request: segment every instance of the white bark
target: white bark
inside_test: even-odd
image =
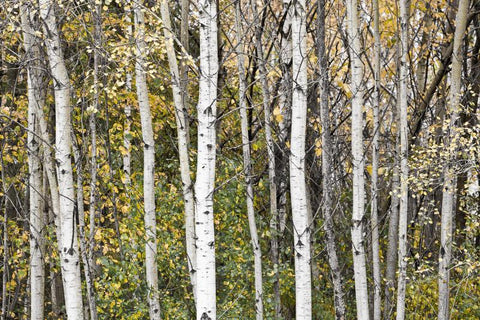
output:
[[[43,234],[45,220],[43,208],[43,187],[42,178],[43,174],[41,166],[40,141],[38,117],[38,110],[43,107],[44,101],[44,97],[41,72],[39,39],[35,36],[34,17],[30,15],[30,9],[24,4],[21,9],[21,21],[23,32],[23,42],[26,54],[27,68],[28,122],[28,132],[27,139],[29,171],[30,233],[30,319],[37,320],[43,320],[44,316],[44,299],[45,283],[44,252],[45,248]]]
[[[293,78],[293,90],[290,167],[290,185],[294,239],[295,269],[296,304],[296,320],[312,319],[311,281],[310,228],[308,215],[307,194],[305,176],[305,148],[307,105],[307,63],[308,59],[306,48],[306,8],[304,0],[299,0],[294,4],[292,22]]]
[[[172,80],[172,88],[174,101],[177,130],[179,156],[185,214],[186,244],[188,271],[189,269],[190,278],[195,299],[196,301],[196,269],[195,226],[194,198],[192,184],[190,176],[190,167],[188,149],[188,131],[187,118],[184,114],[185,106],[185,99],[182,90],[180,75],[174,48],[174,39],[171,26],[169,9],[166,0],[162,0],[161,5],[161,11],[164,29],[165,42]]]
[[[247,107],[246,100],[246,94],[247,86],[245,76],[245,68],[244,55],[242,43],[243,39],[243,35],[241,19],[241,2],[237,0],[236,7],[236,13],[235,18],[236,22],[237,58],[237,65],[239,76],[239,101],[241,122],[242,144],[244,171],[245,176],[246,192],[247,215],[248,217],[251,240],[254,256],[255,295],[255,303],[256,319],[259,320],[263,319],[263,291],[262,268],[262,256],[255,219],[253,186],[252,183],[252,170],[250,144],[248,129]]]
[[[399,92],[398,111],[400,122],[400,199],[398,245],[398,265],[399,269],[398,273],[397,296],[397,320],[403,320],[405,317],[405,302],[406,280],[407,258],[407,239],[408,217],[408,121],[407,117],[408,105],[408,93],[407,82],[409,78],[409,69],[407,64],[408,52],[408,5],[407,0],[401,0],[399,5],[400,7],[400,15],[399,19],[400,29],[400,41],[398,45],[399,51],[399,60],[400,64],[399,69]]]
[[[183,54],[183,58],[180,63],[180,70],[179,68],[180,76],[180,85],[182,97],[182,101],[183,111],[185,119],[185,130],[187,133],[187,146],[191,145],[190,144],[189,127],[189,122],[188,105],[189,101],[188,86],[188,68],[187,60],[189,52],[189,12],[190,0],[181,0],[181,16],[180,37],[180,41],[182,46]]]
[[[378,219],[378,167],[379,133],[380,129],[379,114],[380,104],[381,100],[380,73],[381,66],[380,57],[381,50],[380,43],[379,16],[379,0],[373,0],[374,20],[374,73],[375,87],[373,111],[374,124],[373,128],[372,153],[372,165],[371,188],[371,207],[372,253],[373,275],[374,303],[373,320],[381,320],[381,274],[380,265],[379,242]]]
[[[87,292],[88,307],[90,312],[90,320],[95,320],[98,318],[97,313],[92,270],[93,264],[93,259],[90,259],[90,255],[87,251],[87,243],[85,233],[85,214],[84,209],[83,180],[83,170],[81,153],[78,147],[75,143],[73,143],[74,159],[75,159],[77,176],[76,177],[77,186],[76,193],[76,198],[77,212],[79,220],[78,222],[79,226],[79,235],[80,253],[83,264],[83,268]]]
[[[452,243],[454,203],[456,188],[456,177],[453,163],[456,158],[455,152],[458,147],[454,145],[457,143],[456,123],[458,116],[461,96],[463,51],[462,53],[463,38],[466,29],[469,0],[460,0],[458,10],[456,17],[456,27],[454,37],[452,60],[452,68],[450,81],[449,106],[450,117],[449,130],[446,140],[448,150],[453,153],[448,158],[449,161],[445,167],[444,172],[444,181],[442,198],[440,256],[439,257],[439,278],[438,282],[439,290],[438,320],[449,320],[449,271],[452,252]]]
[[[125,150],[123,156],[123,162],[124,184],[128,187],[130,187],[131,181],[131,144],[130,140],[131,128],[131,117],[132,107],[129,100],[126,100],[125,111],[124,134],[123,133],[124,142],[124,146]],[[129,43],[131,45],[133,35],[133,31],[131,17],[132,10],[126,10],[125,16],[126,26],[126,32]],[[130,71],[127,71],[126,78],[126,89],[127,93],[131,92],[132,86],[132,75]],[[129,5],[130,1],[127,2]]]
[[[71,126],[70,113],[71,109],[70,100],[70,83],[63,55],[54,9],[54,0],[39,0],[40,12],[44,27],[45,41],[50,68],[54,84],[55,109],[56,121],[56,132],[55,139],[57,172],[60,197],[59,196],[61,240],[59,244],[67,317],[71,320],[83,320],[83,307],[81,287],[81,278],[77,235],[74,214],[74,201],[73,178],[71,159]]]
[[[351,74],[352,80],[351,84],[352,100],[351,104],[352,112],[352,131],[351,142],[352,146],[353,184],[353,199],[352,222],[351,230],[355,286],[357,313],[357,319],[362,320],[369,319],[368,289],[367,285],[366,266],[366,256],[364,248],[363,220],[364,218],[364,200],[365,196],[364,183],[364,167],[363,144],[363,119],[362,108],[363,104],[362,87],[363,67],[361,59],[361,54],[360,35],[358,21],[358,15],[357,0],[347,0],[347,6],[348,28],[348,39],[351,62]]]
[[[272,127],[270,107],[270,93],[267,78],[267,73],[262,40],[262,28],[260,24],[260,18],[256,1],[250,1],[255,22],[255,44],[257,56],[256,56],[259,72],[262,94],[263,105],[265,121],[265,136],[267,148],[268,168],[268,175],[270,196],[270,209],[271,217],[270,226],[272,230],[272,254],[274,262],[275,276],[274,290],[275,292],[275,314],[278,319],[280,316],[280,296],[278,262],[278,236],[279,216],[277,206],[277,190],[276,181],[274,143],[272,135]],[[261,284],[261,280],[258,276],[256,278],[256,285],[257,289]],[[257,261],[257,268],[261,268],[261,261]],[[254,257],[257,259],[260,257]]]
[[[282,76],[279,95],[279,107],[282,118],[279,124],[279,130],[278,138],[282,146],[286,146],[288,139],[288,134],[291,122],[292,84],[291,64],[292,58],[291,27],[292,8],[290,0],[283,0],[283,10],[282,14],[285,18],[281,35],[281,46],[279,56],[280,67],[282,71]],[[282,156],[281,171],[279,176],[280,180],[279,184],[278,219],[279,235],[282,235],[286,227],[288,180],[288,155],[286,151]],[[275,298],[280,302],[279,295]],[[279,303],[276,307],[281,307]]]
[[[151,114],[149,101],[145,67],[146,63],[145,25],[144,18],[143,6],[140,0],[134,3],[135,23],[136,57],[135,62],[136,84],[138,102],[140,109],[144,157],[144,182],[143,186],[144,202],[144,217],[146,233],[145,258],[147,285],[149,290],[148,297],[150,319],[158,320],[161,318],[158,287],[158,270],[156,260],[157,255],[156,234],[155,190],[154,178],[155,168],[154,140]]]
[[[99,85],[100,63],[101,35],[101,5],[96,3],[95,1],[91,1],[91,5],[94,27],[93,41],[94,49],[94,92],[93,111],[89,116],[89,126],[91,138],[90,173],[90,179],[89,220],[89,248],[84,264],[87,288],[87,299],[89,304],[90,316],[90,320],[97,320],[98,316],[97,313],[95,292],[94,283],[94,273],[91,271],[94,266],[95,235],[96,229],[95,219],[96,213],[96,192],[97,174],[96,119],[96,113],[99,108],[99,96],[100,92]],[[79,216],[79,220],[85,220],[84,215],[80,215],[80,211],[83,211],[83,182],[77,186],[77,195],[82,194],[81,198],[82,202],[77,202]]]
[[[203,0],[199,2],[200,18],[200,64],[199,87],[199,101],[197,106],[198,128],[197,170],[195,188],[196,203],[195,214],[195,233],[197,237],[197,299],[196,304],[197,320],[216,319],[216,292],[215,269],[215,249],[214,226],[213,197],[215,182],[216,144],[216,132],[215,127],[216,117],[217,81],[219,68],[218,64],[217,27],[216,17],[217,13],[216,2],[209,0]]]
[[[324,222],[324,228],[326,236],[326,245],[329,264],[331,271],[334,293],[335,315],[337,320],[344,320],[346,309],[344,297],[343,280],[336,250],[334,229],[333,214],[334,213],[332,199],[333,181],[332,170],[333,166],[332,155],[332,143],[330,125],[329,84],[328,60],[325,50],[325,0],[320,0],[317,2],[318,18],[317,46],[319,63],[319,80],[320,110],[322,133],[321,132],[322,154],[322,210]]]
[[[399,181],[399,163],[398,159],[399,149],[399,136],[397,133],[394,147],[394,159],[392,179],[390,214],[388,232],[388,245],[386,254],[385,287],[385,298],[384,319],[391,319],[392,313],[395,305],[393,300],[395,287],[397,259],[398,231],[399,209],[399,201],[398,194],[400,182]],[[395,112],[395,122],[397,112]]]

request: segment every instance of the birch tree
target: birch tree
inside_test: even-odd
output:
[[[127,187],[130,187],[131,181],[131,143],[130,139],[131,135],[131,123],[132,107],[130,101],[127,100],[125,106],[125,116],[123,140],[123,144],[125,151],[123,154],[123,164],[124,182]],[[126,31],[126,35],[129,43],[131,46],[133,35],[133,31],[131,18],[132,10],[130,6],[125,13]],[[125,83],[127,92],[131,92],[132,88],[132,79],[133,81],[132,73],[127,69],[126,78],[126,83]],[[130,5],[130,1],[126,3]]]
[[[457,146],[456,147],[458,134],[456,130],[456,125],[460,108],[460,104],[462,81],[462,70],[463,54],[462,49],[464,36],[467,24],[467,17],[469,0],[460,0],[456,17],[456,26],[454,36],[450,84],[449,100],[448,107],[450,115],[450,119],[446,144],[449,152],[448,161],[444,169],[444,176],[442,198],[441,221],[441,233],[439,263],[439,275],[438,284],[439,288],[438,317],[439,320],[446,320],[450,318],[449,305],[449,287],[450,267],[452,252],[453,217],[454,203],[456,188],[456,180],[454,163]]]
[[[145,255],[145,263],[148,292],[149,315],[151,320],[158,320],[161,318],[158,286],[158,270],[156,260],[157,255],[156,236],[155,186],[154,180],[155,170],[155,149],[151,115],[146,77],[146,55],[145,30],[144,9],[143,4],[140,0],[136,0],[134,4],[135,26],[135,42],[136,46],[135,69],[136,88],[141,121],[143,144],[143,174],[144,218],[146,234]]]
[[[199,21],[200,27],[200,63],[199,86],[199,99],[197,107],[198,127],[197,167],[195,187],[196,204],[195,211],[195,227],[197,254],[197,289],[196,314],[197,320],[203,320],[216,319],[215,245],[213,199],[215,184],[216,147],[216,109],[218,72],[219,68],[218,61],[217,12],[216,1],[200,0],[199,5],[200,17]]]
[[[374,301],[373,320],[381,320],[381,276],[380,263],[379,240],[378,201],[378,159],[380,122],[379,121],[379,113],[381,98],[381,92],[380,75],[381,71],[380,58],[381,52],[379,20],[379,0],[373,0],[374,29],[374,72],[375,88],[373,108],[373,125],[372,154],[371,198],[371,206],[372,254],[373,276]]]
[[[405,302],[406,280],[407,256],[407,238],[408,216],[408,121],[407,117],[408,107],[408,100],[407,83],[409,76],[409,69],[407,64],[408,54],[408,15],[409,13],[407,0],[401,0],[399,5],[400,7],[399,24],[400,32],[400,41],[398,45],[399,51],[399,92],[398,111],[400,123],[400,196],[398,243],[398,265],[399,269],[398,274],[397,297],[397,320],[403,320],[405,317]]]
[[[319,73],[320,103],[320,110],[322,133],[321,132],[322,148],[322,193],[323,199],[322,211],[327,244],[326,243],[329,264],[334,288],[334,298],[336,319],[345,319],[345,305],[343,283],[343,278],[337,254],[337,249],[335,243],[335,239],[333,219],[333,194],[332,190],[333,183],[332,170],[333,164],[332,143],[330,125],[329,80],[328,61],[325,50],[325,16],[326,4],[324,0],[318,0],[317,3],[317,44]]]
[[[293,227],[294,237],[295,275],[296,305],[296,319],[312,319],[311,281],[310,227],[308,214],[307,193],[305,177],[305,148],[307,105],[307,64],[308,58],[306,54],[306,4],[304,0],[300,0],[294,3],[292,20],[293,84],[291,142],[290,167],[290,183]]]
[[[250,142],[248,130],[248,124],[246,98],[247,83],[245,77],[245,67],[243,47],[242,43],[243,37],[241,14],[241,1],[236,1],[236,7],[235,21],[236,27],[237,53],[237,65],[239,80],[239,101],[241,124],[242,145],[244,170],[246,189],[246,197],[247,213],[252,246],[254,257],[255,295],[255,305],[256,319],[259,320],[263,319],[263,291],[262,268],[262,257],[255,218],[254,203],[254,197],[252,179],[253,179],[250,146]]]
[[[77,233],[74,214],[74,203],[73,176],[71,160],[71,122],[70,115],[71,109],[70,98],[70,81],[65,63],[61,42],[57,26],[54,6],[55,2],[51,0],[39,0],[40,14],[43,21],[45,40],[50,69],[54,84],[55,112],[56,127],[55,136],[55,144],[56,148],[55,155],[58,183],[61,187],[59,191],[59,206],[61,237],[59,243],[66,311],[69,320],[83,320],[83,307],[81,287],[81,277]]]
[[[276,165],[274,147],[274,142],[272,132],[272,124],[270,106],[270,93],[267,76],[266,60],[264,53],[263,43],[262,39],[263,29],[260,23],[261,19],[256,1],[250,1],[254,17],[255,31],[255,36],[256,62],[258,66],[262,96],[262,103],[264,111],[265,123],[265,137],[267,148],[269,192],[270,215],[271,213],[270,226],[272,233],[271,245],[272,247],[272,258],[275,270],[274,290],[275,300],[275,317],[279,318],[281,315],[280,288],[278,278],[278,265],[279,263],[278,248],[279,225],[280,221],[277,199],[276,170]]]
[[[173,36],[169,10],[166,0],[162,0],[161,5],[161,11],[164,28],[164,34],[166,41],[166,47],[172,81],[172,87],[175,110],[175,116],[177,128],[178,149],[180,164],[180,171],[182,183],[185,215],[186,245],[188,268],[193,291],[195,297],[197,288],[196,281],[196,274],[195,221],[194,198],[192,184],[190,176],[190,166],[188,148],[189,135],[187,122],[188,120],[184,113],[185,109],[186,98],[183,91],[187,87],[182,87],[181,78],[175,53]]]
[[[43,175],[41,162],[39,126],[38,117],[39,115],[38,110],[44,106],[45,94],[43,83],[39,38],[34,33],[39,30],[33,26],[34,22],[38,26],[38,21],[31,13],[30,9],[27,5],[23,5],[21,9],[21,21],[23,33],[23,44],[26,52],[27,70],[28,119],[28,128],[27,143],[28,149],[29,185],[29,200],[30,214],[29,218],[30,226],[30,319],[37,320],[44,320],[44,315],[45,295],[44,297],[45,286],[44,231],[45,221],[42,196],[43,194],[43,184],[42,179]]]
[[[364,184],[364,167],[363,144],[363,117],[362,113],[363,99],[362,86],[363,68],[361,58],[360,34],[358,22],[358,7],[357,0],[347,0],[348,39],[351,63],[351,90],[352,94],[351,103],[352,114],[351,119],[351,138],[352,154],[353,176],[353,199],[352,222],[351,230],[354,272],[357,315],[357,319],[362,320],[369,319],[369,315],[368,292],[366,270],[366,256],[364,246],[363,224],[364,212],[364,199],[365,195]]]

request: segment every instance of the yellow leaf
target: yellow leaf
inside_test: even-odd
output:
[[[278,106],[274,108],[273,113],[275,120],[275,121],[279,123],[282,122],[284,117],[283,116],[281,113],[280,109]]]

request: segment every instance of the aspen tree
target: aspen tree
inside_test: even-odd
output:
[[[307,64],[308,58],[306,54],[306,4],[304,0],[294,2],[292,21],[292,44],[293,62],[292,66],[293,76],[293,85],[291,139],[290,170],[290,185],[294,239],[295,271],[296,305],[296,320],[312,319],[311,278],[310,227],[308,214],[307,193],[305,177],[305,148],[307,105]]]
[[[362,114],[363,100],[362,80],[363,74],[363,68],[361,58],[360,32],[358,22],[358,7],[357,0],[347,0],[348,39],[351,62],[351,88],[352,96],[351,103],[352,113],[351,119],[352,124],[351,133],[353,175],[353,202],[351,234],[352,240],[353,261],[356,299],[357,313],[357,319],[362,320],[369,319],[368,291],[366,269],[366,256],[364,246],[364,228],[363,224],[364,214],[364,200],[365,196],[364,177],[363,132],[363,118]]]
[[[280,81],[279,104],[280,117],[278,139],[281,145],[285,148],[288,142],[291,121],[292,87],[292,76],[291,72],[292,54],[291,31],[291,18],[292,14],[291,1],[287,0],[283,0],[283,10],[282,15],[284,18],[280,39],[281,43],[279,57],[280,68],[282,72]],[[275,222],[279,231],[278,237],[282,235],[285,229],[287,216],[288,171],[288,153],[284,152],[282,155],[280,174],[278,175],[279,183],[278,191],[279,195],[277,216]],[[279,299],[279,294],[276,293],[276,299]],[[279,303],[277,307],[281,307]]]
[[[131,181],[131,144],[130,140],[131,132],[131,123],[132,107],[130,101],[127,99],[125,106],[125,117],[123,139],[123,145],[125,149],[123,156],[123,164],[124,182],[127,187],[130,187]],[[125,11],[126,33],[129,45],[132,45],[133,31],[132,22],[131,18],[132,10],[130,0],[127,0],[126,4],[128,6]],[[132,89],[132,81],[133,79],[131,71],[127,70],[126,77],[126,89],[127,93],[130,93]]]
[[[399,53],[399,94],[398,109],[400,132],[400,198],[398,244],[398,268],[397,301],[397,312],[396,316],[397,320],[403,320],[405,317],[405,302],[406,280],[407,258],[407,239],[408,217],[408,121],[407,117],[408,107],[408,92],[407,83],[409,76],[409,69],[407,64],[408,52],[408,15],[409,13],[407,0],[401,0],[399,5],[400,7],[399,26],[400,30],[400,41],[398,45]]]
[[[260,83],[262,94],[262,103],[264,111],[265,123],[265,138],[267,147],[268,169],[269,193],[270,212],[271,214],[270,226],[273,231],[271,243],[272,247],[272,255],[274,264],[276,264],[276,277],[278,277],[278,266],[279,261],[278,256],[278,245],[279,215],[277,199],[276,170],[275,172],[276,163],[274,149],[274,143],[272,133],[272,125],[270,107],[270,92],[268,84],[266,65],[266,60],[264,54],[262,36],[263,31],[261,26],[259,13],[256,1],[250,1],[253,13],[255,26],[255,41],[256,57],[259,70]],[[277,278],[274,285],[275,297],[275,314],[278,319],[280,316],[280,291],[278,278]]]
[[[93,267],[93,260],[89,258],[89,254],[87,251],[87,247],[88,247],[85,234],[85,218],[84,203],[83,186],[84,176],[80,148],[73,142],[74,157],[76,165],[76,179],[77,183],[76,198],[76,202],[79,220],[79,230],[80,254],[84,267],[84,271],[87,294],[87,298],[90,314],[90,319],[94,320],[98,319],[95,296],[92,267]]]
[[[241,1],[239,0],[236,3],[235,25],[236,23],[237,57],[237,64],[239,80],[239,101],[241,124],[242,146],[244,170],[246,189],[246,197],[247,211],[252,247],[254,255],[255,296],[255,305],[256,319],[259,320],[263,319],[263,291],[262,268],[262,256],[255,219],[253,186],[252,179],[252,168],[250,146],[250,142],[248,130],[247,108],[246,95],[247,85],[245,77],[245,67],[243,47],[242,43],[243,39],[243,35],[241,19]]]
[[[96,230],[96,225],[95,220],[96,216],[97,194],[96,186],[97,182],[97,146],[96,113],[99,109],[99,98],[100,90],[99,85],[100,63],[100,53],[102,42],[101,35],[101,4],[97,4],[95,0],[90,2],[93,19],[94,29],[93,38],[94,68],[93,77],[94,75],[93,91],[93,107],[89,116],[89,124],[91,143],[90,170],[90,188],[89,211],[89,237],[88,241],[89,245],[85,268],[88,296],[87,294],[90,312],[90,320],[95,320],[98,318],[96,304],[94,281],[94,275],[92,271],[94,264],[95,236]],[[78,194],[83,192],[81,183],[77,190]],[[83,202],[77,202],[78,208],[83,207]],[[84,216],[79,214],[79,220],[83,220]]]
[[[200,0],[199,5],[200,17],[199,21],[200,27],[200,63],[199,86],[199,99],[197,107],[198,129],[197,167],[195,189],[196,204],[195,211],[195,233],[197,237],[197,288],[196,313],[197,320],[203,320],[216,319],[216,288],[214,223],[213,198],[215,183],[216,151],[216,114],[217,86],[219,66],[218,58],[217,9],[215,1],[207,0]]]
[[[372,152],[372,165],[371,188],[371,206],[372,254],[373,276],[373,288],[374,292],[373,311],[373,320],[381,320],[381,276],[380,263],[379,240],[378,203],[378,167],[379,133],[380,129],[379,112],[381,100],[381,88],[380,79],[381,65],[380,56],[381,52],[379,20],[379,0],[373,0],[374,29],[374,72],[375,88],[373,108],[373,118],[374,123],[373,127]]]
[[[27,70],[28,119],[28,133],[27,137],[28,155],[29,179],[29,203],[30,213],[29,217],[30,229],[30,319],[37,320],[43,320],[44,316],[45,265],[44,252],[45,248],[43,231],[45,222],[42,197],[43,193],[43,186],[42,179],[43,175],[41,163],[39,125],[38,118],[39,114],[38,110],[44,106],[45,94],[41,72],[42,68],[40,61],[40,47],[39,40],[35,34],[36,27],[32,25],[38,23],[27,5],[21,6],[21,22],[23,33],[23,44],[26,52]]]
[[[446,144],[448,151],[453,153],[448,156],[448,161],[444,169],[444,177],[442,197],[441,222],[441,233],[439,263],[439,275],[438,284],[439,288],[438,317],[439,320],[447,320],[450,318],[449,305],[449,273],[452,251],[452,245],[454,200],[456,189],[456,180],[454,162],[456,158],[455,154],[458,147],[456,146],[458,134],[456,130],[456,123],[458,118],[461,94],[462,80],[462,73],[463,51],[462,53],[463,40],[466,29],[469,0],[460,0],[456,17],[456,26],[454,36],[452,59],[452,68],[450,80],[450,87],[448,107],[448,111],[450,114],[450,119]]]
[[[395,146],[391,146],[394,151],[394,158],[392,178],[390,214],[389,221],[387,241],[388,241],[386,256],[385,285],[385,295],[384,299],[385,303],[384,312],[384,319],[390,319],[395,306],[394,300],[395,296],[394,295],[396,275],[398,243],[398,231],[399,209],[399,203],[398,192],[400,184],[399,177],[399,163],[398,159],[399,149],[399,135],[397,132],[395,139]],[[393,114],[394,121],[397,121],[398,111],[397,113],[394,109]]]
[[[140,109],[140,114],[142,131],[144,159],[144,180],[143,184],[144,206],[144,217],[146,233],[145,256],[146,277],[147,277],[149,311],[150,319],[161,319],[158,286],[158,270],[156,260],[157,255],[156,236],[155,186],[154,180],[155,168],[155,150],[151,115],[146,77],[146,52],[144,11],[143,4],[140,0],[136,0],[134,4],[135,26],[136,57],[135,62],[135,71],[136,87],[138,102]]]
[[[324,228],[326,236],[326,246],[334,290],[334,299],[336,319],[345,319],[345,305],[343,283],[343,276],[342,276],[336,249],[333,219],[332,189],[333,183],[332,171],[333,163],[332,144],[330,124],[329,81],[328,61],[325,50],[325,16],[326,4],[324,0],[318,0],[317,3],[317,44],[319,73],[320,105],[320,110],[322,133],[321,132],[322,148],[322,195],[323,199],[322,206],[322,211],[324,222]]]
[[[54,84],[55,112],[56,127],[55,136],[55,144],[56,148],[55,157],[59,188],[59,206],[61,237],[59,243],[66,311],[69,320],[83,320],[83,307],[81,287],[81,274],[80,270],[77,231],[74,215],[74,197],[73,174],[71,160],[71,132],[72,132],[70,115],[71,109],[70,98],[70,81],[64,60],[62,47],[57,27],[53,0],[39,0],[40,14],[43,21],[45,40],[50,69]]]
[[[161,0],[161,13],[164,26],[164,30],[165,42],[172,81],[172,87],[175,110],[175,116],[177,128],[178,149],[180,164],[180,171],[182,183],[185,214],[186,244],[188,269],[190,274],[190,279],[195,298],[197,289],[196,280],[196,263],[195,234],[195,217],[194,198],[191,178],[190,177],[190,166],[188,150],[188,126],[186,123],[188,120],[184,113],[186,100],[185,96],[182,91],[181,79],[173,43],[174,39],[171,26],[169,9],[166,0]]]

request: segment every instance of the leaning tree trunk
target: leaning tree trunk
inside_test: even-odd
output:
[[[161,5],[161,11],[164,27],[165,42],[172,80],[172,87],[175,109],[175,114],[177,129],[179,158],[180,162],[180,171],[182,183],[185,213],[186,245],[188,270],[189,270],[191,282],[195,300],[196,300],[196,272],[195,223],[194,198],[192,184],[190,176],[190,167],[188,149],[188,132],[187,117],[185,116],[186,106],[186,96],[182,93],[185,88],[182,89],[181,79],[175,53],[174,44],[174,39],[171,26],[169,9],[166,0],[162,0]]]
[[[215,243],[214,232],[214,225],[213,198],[215,182],[216,148],[216,111],[218,66],[217,25],[217,10],[215,1],[203,0],[199,2],[200,18],[200,64],[199,87],[199,99],[197,107],[198,127],[197,170],[195,188],[196,203],[195,214],[195,233],[197,237],[197,287],[196,316],[198,320],[216,319]]]
[[[271,246],[272,244],[272,258],[277,267],[275,274],[274,286],[275,302],[275,314],[277,318],[280,317],[280,296],[278,267],[279,259],[278,254],[279,218],[277,206],[277,190],[276,181],[274,144],[272,134],[272,128],[270,106],[270,91],[268,86],[267,75],[262,39],[262,27],[256,1],[250,1],[255,22],[255,38],[256,58],[259,69],[260,83],[261,87],[265,121],[265,136],[267,148],[268,168],[270,211],[271,215],[270,226],[272,233]]]
[[[399,69],[399,92],[398,111],[400,123],[400,191],[399,227],[398,236],[398,268],[397,301],[397,312],[396,316],[397,320],[403,320],[405,317],[405,302],[406,280],[407,258],[407,238],[408,216],[408,121],[407,117],[408,107],[408,92],[407,83],[409,75],[407,62],[408,54],[408,7],[407,0],[400,0],[400,14],[399,21],[400,27],[399,60],[400,64]]]
[[[236,7],[236,13],[235,18],[236,22],[237,58],[237,64],[239,80],[239,100],[241,124],[242,143],[244,170],[246,189],[246,195],[247,213],[254,257],[255,294],[255,305],[256,319],[259,320],[263,319],[263,292],[262,269],[262,256],[258,236],[257,228],[255,220],[254,199],[252,177],[252,166],[251,159],[250,142],[248,130],[248,124],[246,100],[246,94],[247,86],[245,76],[245,67],[243,47],[242,45],[243,37],[241,18],[241,3],[237,0]]]
[[[155,152],[152,122],[146,77],[146,63],[145,24],[144,19],[143,6],[141,2],[136,1],[134,5],[136,50],[135,69],[137,95],[140,112],[143,142],[144,160],[144,181],[143,185],[144,203],[144,217],[146,234],[145,255],[146,279],[147,277],[149,311],[150,319],[161,319],[158,286],[158,270],[156,260],[157,255],[156,238],[155,185],[154,184],[155,162]]]
[[[363,98],[362,85],[363,69],[361,59],[361,54],[360,35],[358,23],[358,17],[357,0],[348,0],[347,5],[348,27],[348,39],[351,62],[351,73],[352,81],[351,85],[352,97],[351,107],[352,109],[352,130],[351,142],[352,146],[353,184],[353,199],[352,222],[351,232],[355,286],[357,313],[357,319],[362,320],[369,319],[369,310],[368,293],[366,269],[366,256],[364,246],[363,224],[364,214],[364,200],[365,196],[364,183],[363,129],[363,117],[362,112]]]
[[[380,129],[379,112],[381,99],[380,72],[381,68],[380,63],[380,55],[381,51],[380,44],[379,15],[379,0],[373,0],[374,18],[374,39],[375,43],[374,48],[374,71],[375,89],[373,111],[373,118],[374,124],[373,128],[372,153],[372,165],[371,188],[371,208],[372,254],[373,276],[374,301],[373,306],[373,320],[381,320],[381,277],[380,262],[378,216],[378,167],[379,133]]]
[[[43,108],[45,95],[42,80],[40,58],[40,47],[39,40],[35,35],[36,28],[33,25],[36,21],[29,8],[24,4],[21,9],[21,21],[23,32],[23,42],[26,54],[27,68],[28,122],[28,134],[27,138],[28,154],[29,177],[30,239],[30,319],[37,320],[44,320],[45,262],[43,253],[45,248],[43,234],[45,220],[43,206],[43,185],[42,181],[43,173],[41,164],[39,124],[38,119],[39,114],[38,109]]]
[[[59,198],[61,238],[59,244],[67,317],[71,320],[83,320],[83,307],[81,285],[81,277],[76,223],[74,217],[74,197],[73,174],[71,160],[71,131],[72,133],[70,114],[71,110],[70,97],[70,82],[63,56],[63,52],[59,34],[56,24],[56,20],[53,0],[39,0],[40,12],[44,27],[45,42],[51,73],[54,83],[56,131],[55,138],[57,171],[60,196]]]
[[[459,112],[461,88],[461,83],[463,54],[462,50],[463,38],[466,30],[467,12],[469,4],[469,0],[460,0],[456,20],[456,27],[454,37],[452,61],[452,68],[450,82],[449,105],[450,120],[448,132],[445,143],[448,151],[447,162],[444,169],[444,179],[442,199],[441,220],[441,234],[439,264],[439,278],[438,282],[439,290],[438,320],[449,320],[449,272],[452,249],[452,244],[454,200],[456,189],[455,163],[458,138],[458,134],[456,131],[456,123]]]
[[[333,216],[332,190],[333,183],[332,170],[333,166],[332,155],[332,143],[330,126],[329,91],[328,61],[325,50],[325,0],[317,0],[318,17],[317,34],[317,45],[319,64],[320,111],[322,132],[321,136],[322,142],[322,192],[323,200],[322,209],[327,245],[326,243],[328,259],[331,271],[332,279],[334,290],[334,299],[336,320],[345,319],[345,305],[343,284],[343,280],[336,250],[334,229]]]
[[[296,320],[312,319],[311,279],[310,227],[309,223],[305,174],[305,148],[307,105],[307,64],[308,58],[306,54],[306,5],[304,0],[300,0],[295,3],[292,20],[293,82],[293,90],[290,167],[290,185],[294,239],[295,271],[296,305]]]

